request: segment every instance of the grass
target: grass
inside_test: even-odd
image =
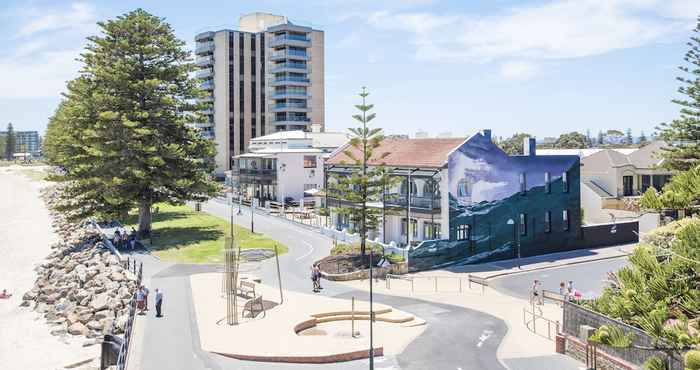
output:
[[[44,170],[40,170],[27,168],[23,168],[19,170],[19,172],[30,179],[34,181],[41,181],[45,180],[48,175],[48,173]]]
[[[230,235],[230,226],[228,221],[222,219],[203,212],[197,212],[187,205],[175,206],[164,204],[158,204],[159,212],[153,215],[152,229],[153,233],[151,248],[154,254],[163,260],[184,263],[219,263],[224,261],[222,253],[226,237]],[[288,247],[261,234],[252,234],[248,229],[235,225],[234,230],[234,236],[236,243],[240,243],[241,249],[273,249],[276,243],[280,254],[287,252]],[[131,214],[126,222],[127,228],[137,227],[137,214]],[[144,243],[149,245],[148,240]]]

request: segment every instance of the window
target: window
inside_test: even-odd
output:
[[[424,231],[423,229],[424,238],[429,240],[440,239],[441,237],[440,223],[438,223],[424,222]]]
[[[304,168],[316,168],[317,164],[316,160],[316,156],[304,156],[303,160]]]
[[[470,226],[465,224],[462,224],[457,226],[457,240],[469,240],[470,238]]]
[[[525,194],[526,192],[526,174],[524,173],[520,173],[519,177],[520,189],[521,194]]]
[[[563,210],[563,229],[564,231],[568,231],[569,229],[569,211],[567,210]]]
[[[563,172],[562,174],[563,192],[565,192],[565,193],[569,191],[568,176],[568,172]]]
[[[527,215],[523,213],[521,213],[519,217],[519,227],[520,235],[522,236],[526,236],[527,234]]]
[[[551,232],[551,213],[550,211],[546,211],[545,214],[544,225],[544,229],[545,233],[547,233]]]
[[[404,179],[401,184],[401,188],[400,190],[401,194],[407,194],[407,180]],[[413,181],[411,181],[411,195],[414,195],[414,197],[417,193],[417,187],[415,182]]]
[[[651,188],[651,176],[649,175],[641,175],[641,192],[644,193],[650,186]]]
[[[419,237],[418,236],[417,221],[416,219],[411,219],[410,222],[410,226],[411,236],[415,238]],[[402,218],[401,230],[402,234],[402,235],[406,235],[406,218]]]
[[[317,188],[317,184],[304,184],[304,191],[306,191]]]
[[[459,197],[470,197],[471,195],[473,182],[469,180],[471,179],[464,178],[459,181],[458,186],[458,193]]]
[[[549,172],[545,172],[544,175],[544,179],[545,185],[544,183],[545,189],[545,193],[550,193],[551,191],[551,187],[550,185],[551,181],[551,177]]]

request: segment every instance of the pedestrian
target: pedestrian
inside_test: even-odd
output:
[[[317,287],[322,290],[323,288],[321,285],[321,280],[322,276],[319,264],[316,264],[315,268],[317,280]]]
[[[143,286],[142,286],[137,289],[136,293],[137,309],[139,310],[139,314],[142,315],[144,314],[144,296]]]
[[[319,285],[317,272],[315,264],[312,264],[311,269],[311,278],[313,286],[313,291],[314,293],[318,293],[319,291]]]
[[[559,293],[562,299],[562,303],[563,305],[563,301],[567,301],[568,299],[568,293],[566,287],[566,285],[564,281],[561,281],[560,284],[559,289]]]
[[[539,304],[540,298],[539,286],[539,282],[538,280],[534,280],[531,293],[531,304],[535,304],[535,303]]]
[[[0,299],[8,299],[13,296],[12,295],[11,293],[8,293],[6,289],[3,289],[1,293],[0,294]]]
[[[149,292],[148,288],[144,285],[142,285],[142,287],[144,294],[144,301],[145,311],[149,311],[148,306],[148,300]]]
[[[575,293],[573,286],[573,281],[571,280],[568,281],[567,290],[567,294],[568,298],[570,301],[574,299]]]
[[[157,288],[156,287],[155,294],[155,301],[156,313],[156,317],[162,317],[162,310],[163,294],[161,290]]]
[[[113,240],[116,248],[118,248],[120,247],[121,239],[121,234],[119,230],[117,230],[119,229],[115,230]]]

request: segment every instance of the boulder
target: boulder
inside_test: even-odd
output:
[[[67,329],[65,325],[61,325],[55,328],[50,331],[50,334],[56,336],[64,335],[67,333]]]
[[[90,332],[88,328],[86,326],[79,322],[73,324],[68,327],[68,333],[72,334],[73,335],[86,335]]]
[[[110,298],[107,293],[103,293],[93,296],[92,298],[89,305],[90,308],[96,311],[99,311],[104,309],[108,307],[108,305],[110,302]]]
[[[74,312],[70,312],[66,317],[66,319],[69,325],[71,325],[74,323],[79,322],[79,318],[80,318],[78,314]]]
[[[22,299],[26,301],[29,300],[34,300],[37,298],[38,292],[36,289],[36,288],[33,289],[27,292],[23,295]]]
[[[116,325],[115,325],[120,331],[124,331],[125,330],[128,319],[128,315],[120,315],[116,320]]]
[[[100,320],[100,322],[99,322],[102,327],[102,334],[108,334],[112,333],[114,329],[115,321],[113,318],[107,318]]]
[[[103,327],[101,323],[93,320],[94,321],[91,321],[86,324],[87,328],[88,328],[95,331],[102,331]]]
[[[95,313],[93,319],[94,320],[101,320],[107,318],[114,318],[114,314],[113,311],[106,309],[108,310],[103,310]]]
[[[109,276],[112,281],[116,282],[120,282],[124,280],[125,280],[125,275],[120,272],[113,271]]]

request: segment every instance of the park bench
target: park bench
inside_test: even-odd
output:
[[[246,312],[250,312],[252,318],[256,317],[260,312],[264,312],[265,310],[262,297],[261,295],[253,298],[249,300],[245,303],[244,308],[242,313],[244,316]]]
[[[256,297],[255,288],[255,284],[251,282],[244,281],[240,281],[238,289],[241,294],[247,296],[245,297],[250,297],[251,295],[254,299]]]

